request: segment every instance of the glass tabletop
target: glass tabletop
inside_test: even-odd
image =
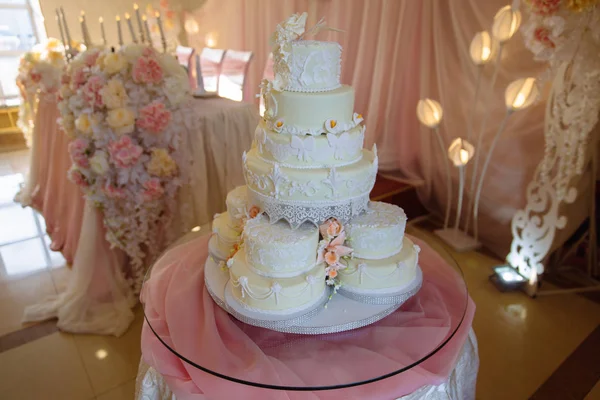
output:
[[[217,327],[218,332],[236,332],[240,338],[228,338],[230,347],[224,356],[215,356],[214,352],[199,351],[188,344],[180,346],[174,342],[172,332],[164,338],[153,325],[144,305],[147,325],[160,342],[177,357],[188,364],[202,371],[233,382],[262,388],[295,391],[313,391],[348,388],[378,381],[405,373],[425,362],[450,343],[463,323],[467,310],[469,295],[462,271],[452,255],[441,246],[424,246],[419,258],[423,276],[423,285],[419,292],[390,315],[375,323],[365,327],[335,334],[305,335],[278,332],[245,324],[228,315],[225,319],[218,319],[219,324],[235,324],[237,329],[229,330]],[[411,236],[424,244],[431,240],[426,233],[411,232]],[[205,323],[217,324],[217,318],[208,322],[201,316],[188,315]],[[206,291],[203,279],[198,278],[198,291]],[[144,286],[152,277],[152,267],[146,275]],[[197,296],[196,299],[206,299],[210,296]],[[215,304],[215,314],[221,312]],[[204,268],[203,264],[193,268]]]

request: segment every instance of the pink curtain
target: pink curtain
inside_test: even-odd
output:
[[[342,81],[356,88],[355,110],[365,115],[367,128],[367,146],[378,143],[381,171],[396,171],[404,178],[423,183],[419,190],[420,198],[432,212],[441,215],[446,205],[443,160],[430,131],[420,126],[415,111],[418,100],[423,97],[438,99],[444,107],[444,119],[441,130],[447,145],[456,137],[466,137],[468,116],[473,113],[472,106],[477,70],[470,60],[468,50],[471,39],[476,32],[490,28],[496,11],[511,1],[505,0],[478,1],[474,0],[441,1],[436,0],[257,0],[249,2],[236,0],[210,0],[194,15],[200,27],[200,33],[190,38],[191,46],[204,47],[204,36],[209,33],[218,38],[217,47],[253,51],[255,56],[250,68],[245,101],[252,101],[270,51],[269,36],[278,23],[294,12],[308,11],[309,15],[308,27],[324,15],[330,26],[343,29],[345,33],[325,32],[317,38],[339,41],[343,47]],[[480,212],[480,235],[485,245],[502,257],[507,254],[511,240],[510,221],[516,209],[525,205],[525,188],[543,154],[543,118],[544,104],[540,103],[511,117],[491,162],[484,187]],[[490,91],[493,66],[485,68],[481,81],[481,95],[475,110],[474,128],[477,134],[484,112],[491,111],[482,147],[485,153],[505,111],[503,97],[504,89],[509,82],[520,77],[537,76],[544,66],[534,62],[530,53],[523,44],[518,32],[505,46],[495,89]],[[457,171],[453,171],[454,188],[458,181]]]

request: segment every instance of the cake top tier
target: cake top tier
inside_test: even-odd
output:
[[[323,19],[307,32],[305,28],[307,14],[295,14],[277,26],[276,30],[272,36],[274,63],[273,67],[274,75],[273,88],[278,91],[319,92],[334,90],[340,87],[341,59],[341,47],[338,43],[303,39],[308,34],[314,34],[325,27]]]

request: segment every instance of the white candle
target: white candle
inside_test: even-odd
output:
[[[166,52],[166,40],[160,16],[160,13],[157,11],[155,14],[161,37],[161,39],[163,47],[163,52]]]
[[[64,33],[61,21],[60,14],[58,9],[55,9],[56,17],[56,21],[59,27],[61,39],[63,46],[65,50],[65,56],[66,54],[66,45]]]
[[[137,38],[134,31],[130,16],[128,13],[125,13],[125,16],[132,39],[133,42],[137,44],[138,43]]]
[[[65,12],[64,14],[64,10],[61,5],[60,10],[62,17],[67,42],[66,44],[70,50],[71,47],[71,38],[70,33],[66,19]]]
[[[83,40],[86,47],[90,46],[89,45],[88,41],[87,43],[87,38],[85,32],[84,19],[85,18],[81,17],[79,19],[82,32]]]
[[[116,18],[117,25],[118,31],[118,42],[121,47],[123,45],[123,41],[121,25],[121,20],[119,15],[117,15]]]
[[[101,30],[101,34],[104,46],[105,44],[106,46],[107,42],[105,32],[104,24],[103,19],[103,17],[99,17],[99,21]]]
[[[146,15],[143,15],[142,18],[144,25],[145,30],[148,41],[148,43],[151,45],[149,46],[153,46],[152,39],[150,32],[148,21]]]
[[[138,7],[137,3],[134,3],[133,7],[135,11],[138,25],[141,43],[145,43],[145,36],[141,18],[139,10],[139,5]]]

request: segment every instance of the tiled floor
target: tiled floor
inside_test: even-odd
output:
[[[31,209],[23,209],[11,203],[22,169],[28,163],[22,161],[26,153],[18,155],[0,155],[0,289],[0,399],[114,400],[132,399],[140,353],[139,337],[143,319],[141,309],[137,308],[135,322],[129,331],[121,338],[89,335],[76,335],[54,332],[20,345],[10,344],[7,338],[24,333],[20,320],[25,306],[57,293],[63,288],[70,271],[57,253],[47,253],[47,238],[36,236],[43,231],[43,221],[37,226]],[[521,293],[500,293],[488,281],[489,270],[500,262],[482,253],[445,253],[441,243],[425,229],[413,226],[408,228],[409,232],[425,238],[435,248],[455,259],[462,269],[472,297],[477,307],[474,328],[478,337],[481,365],[478,379],[477,398],[482,400],[509,399],[527,399],[535,393],[600,324],[600,305],[575,294],[531,299]],[[588,400],[600,399],[600,383],[586,390]]]

